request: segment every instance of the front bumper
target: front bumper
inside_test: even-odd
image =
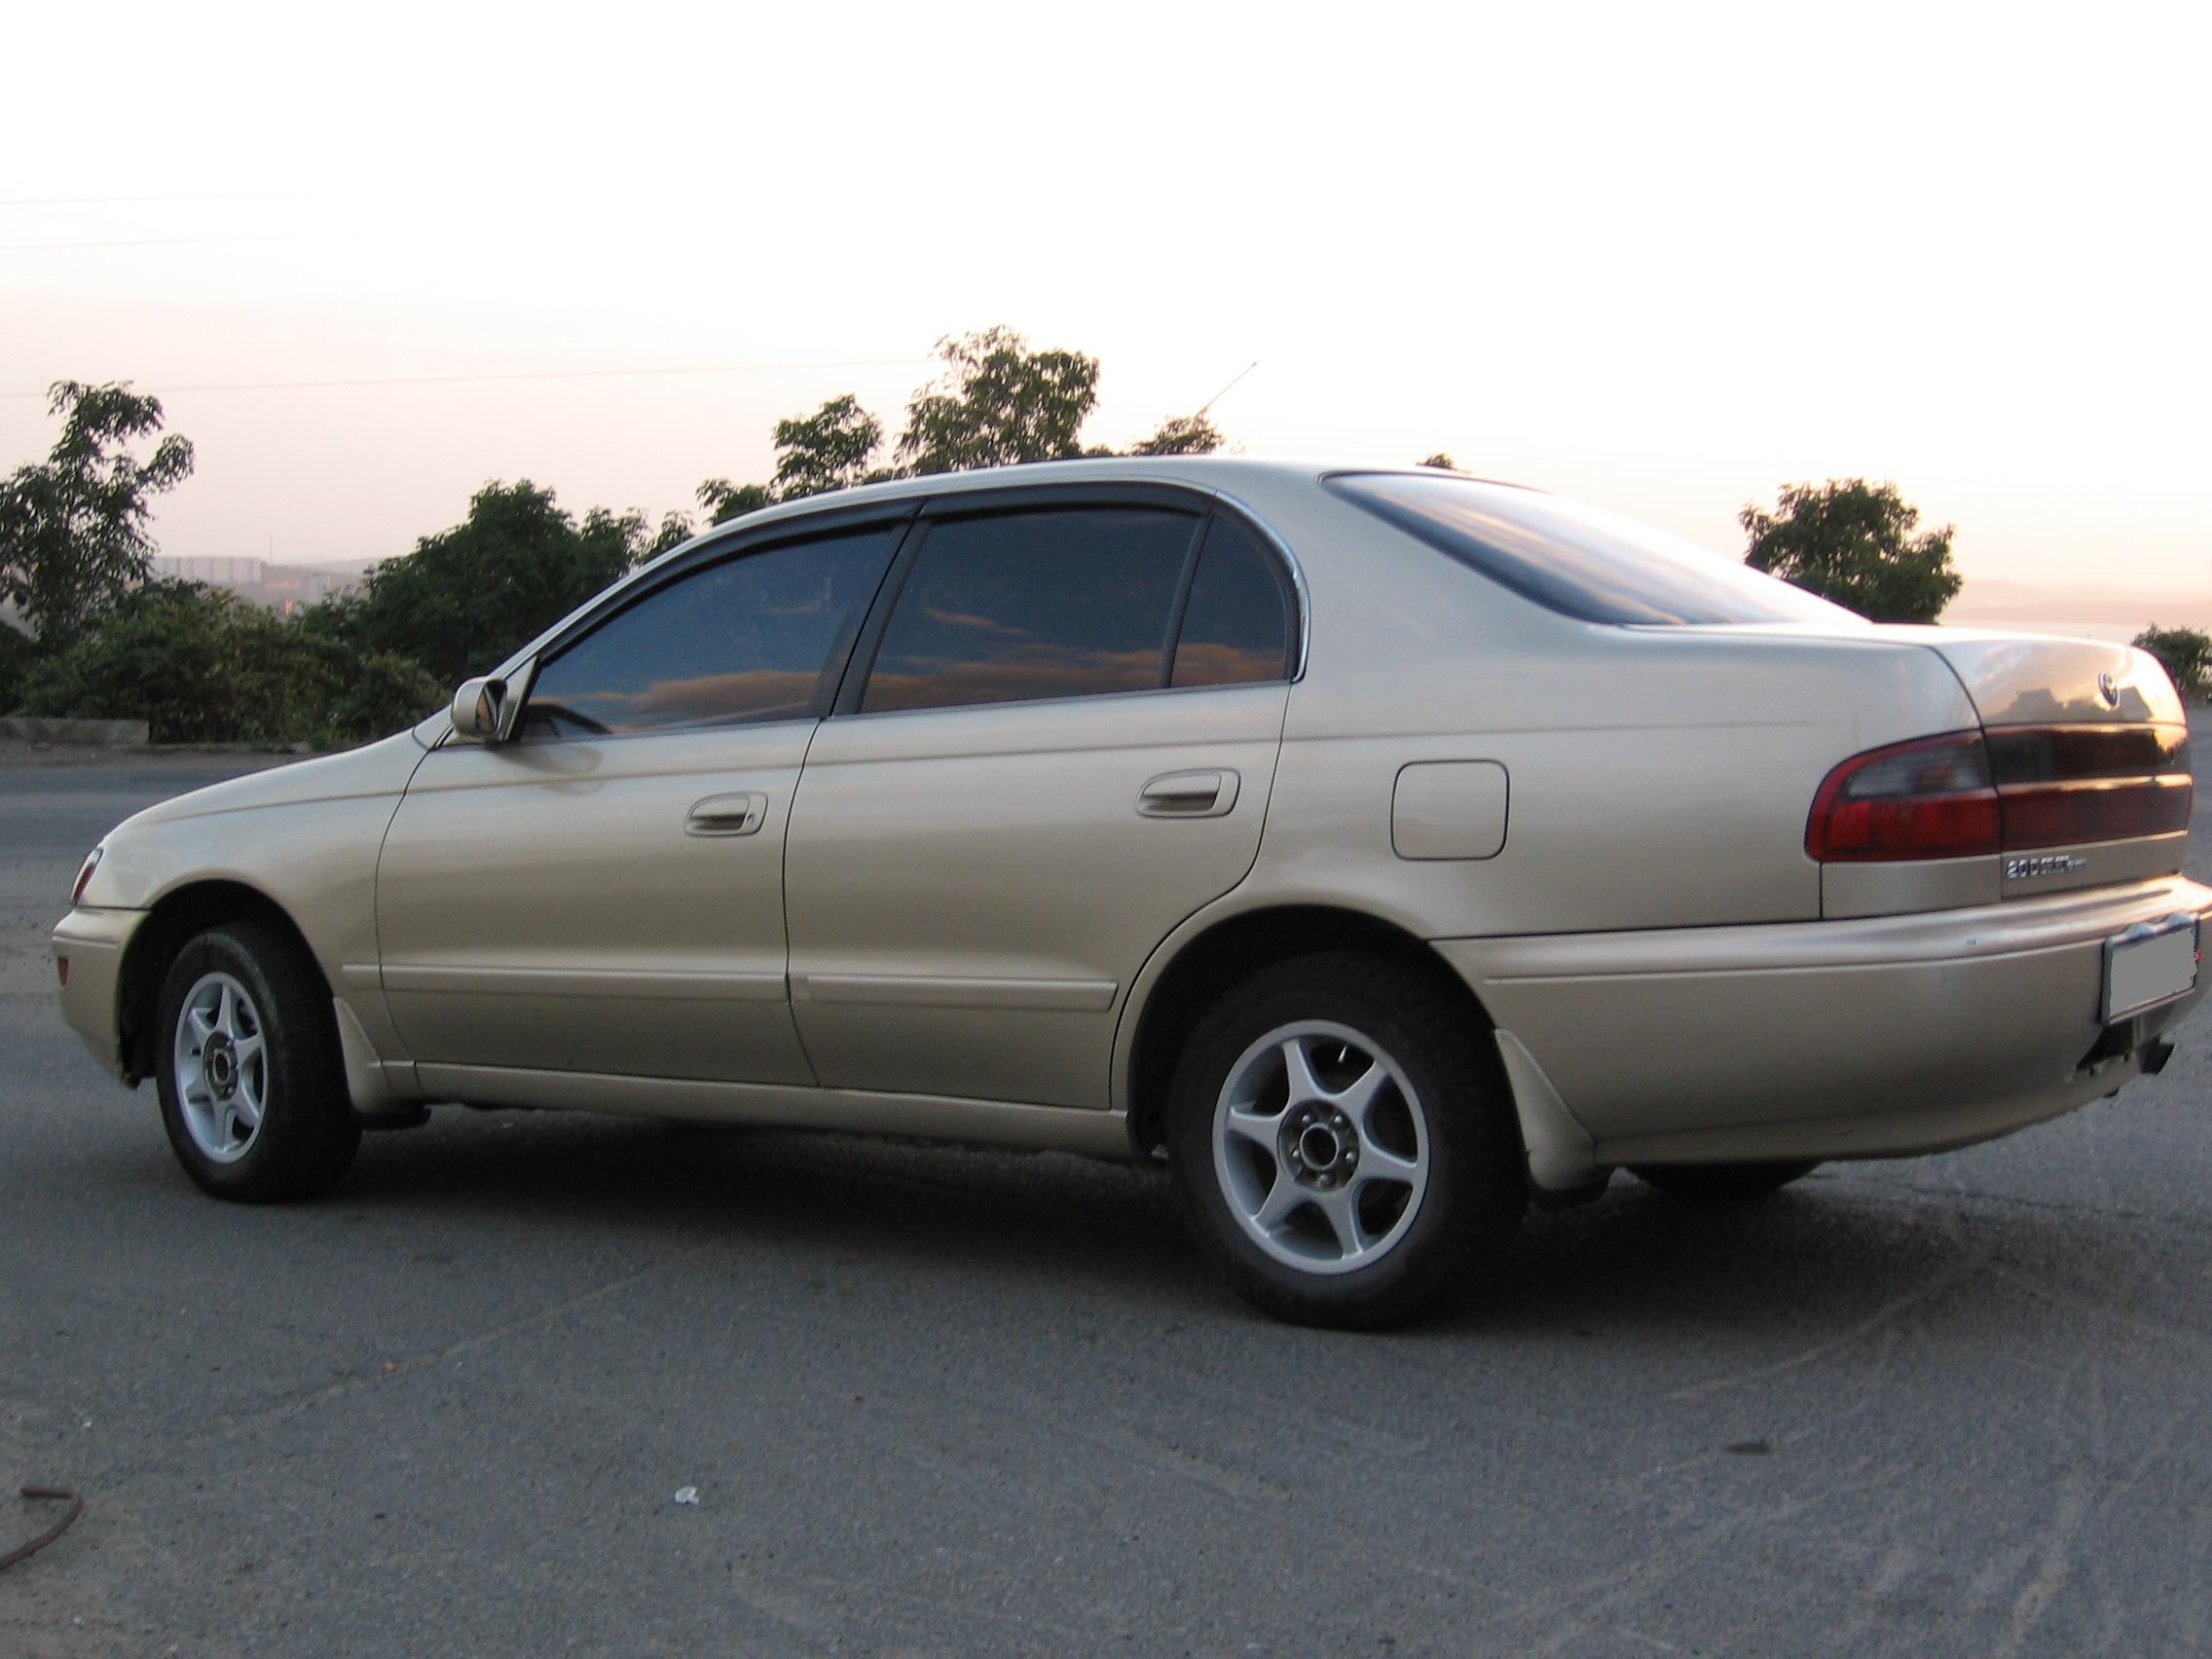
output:
[[[62,1016],[103,1067],[118,1078],[123,1074],[118,997],[121,965],[129,940],[148,913],[142,910],[78,907],[56,926],[50,947],[57,965],[66,960],[67,974],[59,988]]]
[[[2204,995],[2206,983],[2139,1016],[2119,1046],[2108,1039],[2100,1016],[2105,940],[2132,925],[2178,913],[2212,914],[2212,889],[2176,877],[2135,885],[1918,915],[1722,928],[1439,941],[1434,945],[1469,982],[1495,1022],[1540,1186],[1564,1187],[1603,1166],[1633,1162],[1885,1157],[1940,1150],[2007,1132],[2109,1093],[2141,1070],[2141,1046],[2177,1022]]]

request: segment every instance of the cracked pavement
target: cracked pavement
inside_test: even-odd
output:
[[[1762,1206],[1699,1213],[1619,1178],[1600,1206],[1530,1218],[1497,1299],[1411,1332],[1366,1338],[1272,1326],[1215,1287],[1179,1235],[1159,1172],[1039,1156],[562,1116],[440,1111],[425,1130],[371,1137],[339,1190],[310,1205],[251,1210],[203,1199],[171,1162],[148,1087],[129,1094],[98,1073],[54,1009],[45,941],[84,850],[145,802],[257,763],[244,756],[13,756],[0,774],[0,1550],[45,1524],[17,1484],[73,1485],[89,1509],[56,1545],[0,1576],[0,1653],[26,1654],[873,1652],[1910,1653],[2200,1652],[2212,1645],[2212,1028],[2194,1016],[2168,1073],[2052,1124],[1941,1159],[1830,1166]],[[2193,873],[2211,868],[2201,806]]]

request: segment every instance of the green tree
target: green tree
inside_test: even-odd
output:
[[[1225,438],[1203,411],[1196,415],[1167,418],[1151,435],[1133,445],[1130,454],[1140,456],[1176,456],[1212,454],[1223,447]]]
[[[37,647],[31,640],[8,622],[0,619],[0,716],[14,712],[19,703],[25,678],[38,657]]]
[[[1449,453],[1438,451],[1424,458],[1419,464],[1423,467],[1451,471],[1461,470]]]
[[[1022,336],[1003,326],[939,341],[937,350],[945,367],[937,380],[918,389],[908,406],[905,428],[898,441],[896,459],[906,471],[923,474],[1079,457],[1078,432],[1097,400],[1098,359],[1065,350],[1031,351]]]
[[[162,429],[163,412],[159,398],[130,391],[129,383],[91,385],[63,380],[49,387],[48,411],[62,418],[62,431],[45,463],[19,467],[0,484],[0,592],[15,600],[46,647],[63,647],[134,584],[146,580],[154,548],[148,530],[151,497],[173,488],[193,471],[194,447],[178,433],[162,436],[142,461],[130,446]]]
[[[2157,659],[2185,700],[2203,700],[2208,670],[2212,670],[2212,635],[2191,628],[2162,629],[2154,623],[2130,643]]]
[[[709,527],[721,524],[773,503],[776,498],[768,487],[756,484],[736,485],[726,478],[705,480],[698,488],[697,497],[703,508],[709,513]]]
[[[640,553],[641,561],[655,558],[691,538],[696,532],[688,514],[674,510],[664,513],[659,526],[644,543]]]
[[[777,500],[793,500],[859,484],[867,478],[871,461],[883,440],[883,425],[875,416],[861,407],[854,395],[844,394],[825,402],[813,416],[778,421],[773,433],[778,460],[772,488]]]
[[[369,572],[359,598],[336,608],[317,624],[365,654],[386,653],[414,659],[448,688],[470,674],[484,672],[536,633],[570,611],[647,556],[657,541],[644,515],[592,508],[579,523],[557,505],[554,493],[524,480],[487,485],[472,498],[466,519],[442,533],[421,538],[412,552],[383,561]]]
[[[1853,479],[1782,487],[1775,514],[1747,503],[1737,515],[1749,540],[1745,562],[1877,621],[1934,623],[1964,580],[1950,563],[1954,526],[1914,534],[1920,513],[1900,497],[1894,484]]]
[[[739,485],[726,478],[709,479],[696,494],[714,526],[769,505],[863,484],[913,475],[1083,456],[1110,457],[1120,452],[1105,446],[1082,447],[1078,434],[1096,401],[1099,367],[1096,359],[1067,350],[1032,351],[1023,337],[1002,326],[937,342],[943,372],[914,394],[890,466],[875,465],[886,433],[882,422],[848,393],[827,401],[811,415],[778,421],[773,431],[778,462],[771,485]],[[1144,456],[1210,454],[1224,447],[1224,437],[1203,408],[1194,415],[1169,418],[1126,453]]]

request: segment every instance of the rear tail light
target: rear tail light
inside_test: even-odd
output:
[[[71,902],[73,906],[81,903],[85,892],[103,856],[104,847],[96,846],[86,858],[74,886]]]
[[[2133,838],[2186,830],[2194,797],[2184,727],[2008,727],[1994,733],[1961,732],[1896,745],[1856,756],[1830,772],[1816,795],[1805,835],[1808,855],[1820,862],[1871,862],[1948,858]]]
[[[2001,848],[1999,798],[1990,777],[1988,755],[1979,732],[1954,734],[1893,746],[1856,756],[1831,771],[1818,792],[1807,827],[1807,854],[1820,862],[1931,859],[1998,852]]]

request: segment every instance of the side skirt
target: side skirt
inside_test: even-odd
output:
[[[534,1107],[701,1122],[739,1123],[979,1142],[1042,1150],[1059,1150],[1126,1161],[1132,1156],[1124,1113],[1110,1111],[792,1086],[739,1084],[429,1063],[415,1067],[425,1097],[483,1106]]]

